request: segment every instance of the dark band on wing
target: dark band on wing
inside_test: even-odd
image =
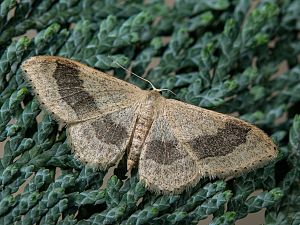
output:
[[[115,146],[121,147],[125,140],[127,140],[129,135],[128,134],[126,128],[121,125],[114,122],[109,115],[102,118],[91,123],[95,131],[97,138],[108,144],[117,145]]]
[[[75,111],[76,115],[81,116],[83,114],[97,110],[97,106],[93,97],[84,89],[83,82],[79,77],[80,71],[76,65],[67,66],[68,65],[57,62],[57,66],[53,76],[58,86],[58,90],[60,95],[69,106]]]
[[[226,123],[225,128],[219,129],[217,133],[213,135],[207,135],[199,136],[188,143],[195,152],[199,159],[203,159],[209,157],[224,156],[234,151],[236,147],[246,142],[246,138],[248,133],[251,129],[251,127],[244,124],[240,124],[240,122],[231,121]]]
[[[176,160],[184,158],[187,154],[183,151],[180,151],[178,145],[178,141],[174,140],[170,141],[152,140],[147,144],[147,148],[145,156],[146,159],[150,159],[153,160],[159,164],[168,165],[172,164]]]

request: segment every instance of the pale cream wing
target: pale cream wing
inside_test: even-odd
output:
[[[188,148],[182,150],[189,153],[189,156],[193,158],[197,163],[199,174],[200,176],[219,177],[227,177],[233,175],[237,175],[250,170],[264,165],[268,162],[276,157],[278,152],[272,141],[263,131],[252,125],[236,118],[177,101],[175,100],[166,100],[165,109],[166,117],[171,128],[180,141]]]
[[[76,157],[83,162],[97,167],[103,169],[105,169],[115,164],[123,155],[129,143],[133,131],[137,116],[136,111],[138,104],[136,104],[131,107],[120,109],[113,112],[102,115],[96,118],[78,123],[71,124],[67,129],[68,140],[71,145]]]
[[[132,105],[136,102],[143,91],[135,86],[79,63],[65,58],[52,56],[37,56],[26,60],[22,65],[23,70],[27,75],[40,101],[48,111],[52,112],[59,119],[69,123],[90,119],[102,114]]]
[[[163,113],[163,110],[159,110],[157,117],[154,118],[154,121],[150,129],[141,152],[139,163],[139,176],[141,181],[150,189],[160,193],[179,193],[186,189],[187,186],[192,186],[198,182],[199,176],[196,159],[193,159],[187,150],[187,148],[183,142],[178,138],[171,125],[169,120],[167,119],[167,115]]]

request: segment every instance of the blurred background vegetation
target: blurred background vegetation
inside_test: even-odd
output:
[[[118,0],[95,1],[91,0],[2,0],[0,4],[0,137],[2,144],[0,170],[0,224],[194,224],[209,217],[204,224],[240,224],[247,215],[264,210],[264,224],[300,225],[300,73],[299,56],[300,2],[296,0],[264,0],[260,1],[236,0],[231,1],[223,0],[180,0],[165,2],[161,0],[132,0],[128,1]],[[137,174],[126,180],[126,169],[123,162],[116,168],[110,169],[109,173],[84,166],[76,160],[67,145],[65,130],[48,115],[40,110],[39,104],[24,80],[19,64],[32,55],[58,55],[74,59],[145,88],[146,84],[128,74],[113,63],[113,59],[150,80],[159,88],[167,88],[175,92],[176,96],[165,93],[166,97],[179,99],[188,103],[236,116],[257,125],[273,138],[280,150],[279,159],[265,167],[228,181],[202,179],[196,187],[179,195],[168,196],[156,195],[146,190],[138,181]]]

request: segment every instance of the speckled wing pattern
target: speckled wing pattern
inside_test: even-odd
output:
[[[69,142],[77,157],[84,162],[105,169],[117,162],[122,157],[129,142],[136,118],[135,111],[139,103],[138,101],[143,94],[142,90],[135,86],[115,78],[106,74],[74,61],[59,57],[45,56],[37,56],[27,60],[22,65],[22,69],[26,73],[35,92],[43,106],[47,110],[53,113],[54,117],[68,124],[67,132]]]
[[[121,109],[114,112],[106,114],[90,120],[70,125],[67,130],[69,142],[72,146],[78,159],[88,164],[93,165],[102,169],[106,169],[109,167],[114,165],[124,155],[125,151],[128,147],[131,135],[132,134],[137,116],[135,112],[137,108],[133,106]]]
[[[188,187],[194,185],[199,180],[200,176],[198,170],[196,158],[193,158],[192,154],[188,154],[187,147],[184,142],[180,140],[179,135],[173,128],[172,130],[170,122],[175,122],[168,119],[168,115],[163,113],[163,109],[154,120],[142,150],[139,162],[139,174],[140,178],[150,189],[158,192],[169,193],[181,192]]]
[[[164,193],[180,193],[188,187],[192,187],[198,182],[201,177],[226,177],[239,175],[250,170],[264,165],[277,156],[277,151],[276,147],[268,136],[262,131],[256,127],[236,118],[191,105],[174,100],[166,100],[155,118],[144,145],[139,164],[139,169],[140,179],[151,189],[161,192],[162,189]]]
[[[130,106],[137,101],[140,97],[142,90],[135,86],[89,67],[75,61],[60,57],[53,56],[35,56],[25,61],[22,65],[22,69],[27,75],[34,90],[40,101],[48,111],[52,112],[58,119],[67,123],[72,123],[97,117],[102,114],[115,111]]]

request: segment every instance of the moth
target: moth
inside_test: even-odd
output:
[[[69,143],[78,159],[85,163],[92,165],[104,170],[114,165],[127,153],[127,162],[128,170],[138,166],[139,179],[151,190],[161,193],[180,193],[186,189],[195,185],[202,177],[221,178],[239,175],[252,169],[260,167],[277,157],[277,148],[269,137],[260,129],[239,119],[175,100],[167,99],[160,95],[159,90],[143,90],[138,87],[75,61],[61,57],[49,56],[37,56],[27,60],[22,64],[22,68],[31,84],[42,106],[53,114],[55,118],[67,124],[67,135]]]

